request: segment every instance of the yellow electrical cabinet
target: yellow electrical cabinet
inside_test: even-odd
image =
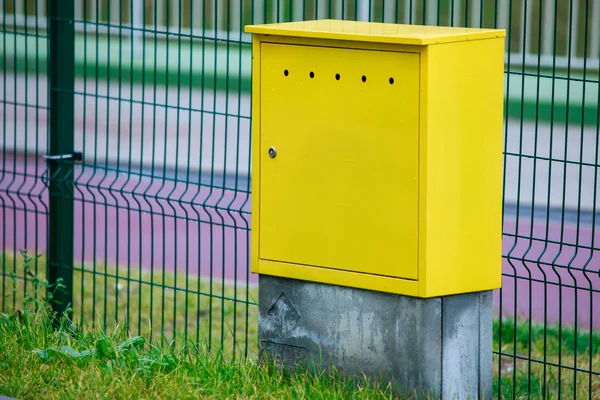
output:
[[[431,297],[493,289],[501,286],[502,153],[504,30],[419,26],[328,20],[246,26],[246,31],[253,33],[252,134],[252,272],[257,273],[420,297]]]

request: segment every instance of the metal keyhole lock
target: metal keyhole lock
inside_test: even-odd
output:
[[[271,158],[275,158],[277,154],[277,152],[275,148],[276,147],[271,146],[268,151],[268,153]]]

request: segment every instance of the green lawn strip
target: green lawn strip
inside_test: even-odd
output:
[[[548,77],[540,77],[528,75],[507,75],[505,79],[505,91],[508,87],[508,102],[504,104],[507,108],[506,115],[512,119],[522,119],[526,121],[533,121],[537,119],[541,122],[548,122],[553,121],[559,123],[567,121],[571,124],[583,124],[593,126],[597,124],[599,115],[598,110],[599,86],[598,82],[583,82],[583,80],[569,80],[562,78],[553,79]]]
[[[210,40],[182,38],[181,42],[161,39],[161,34],[156,40],[151,37],[132,45],[132,41],[127,37],[119,41],[118,37],[98,36],[90,32],[86,38],[82,33],[75,36],[75,77],[86,77],[105,81],[110,80],[127,82],[187,87],[188,86],[209,89],[250,92],[251,88],[251,46],[247,44],[217,42]],[[30,35],[17,35],[4,31],[0,36],[0,68],[9,71],[45,74],[48,68],[48,43],[47,38]]]
[[[539,323],[532,323],[531,328],[526,320],[520,320],[515,324],[515,320],[507,318],[503,321],[500,334],[500,321],[496,318],[493,325],[494,339],[494,351],[504,353],[502,357],[495,353],[493,358],[494,378],[494,393],[500,392],[504,398],[559,398],[559,385],[561,398],[591,398],[600,398],[600,333],[581,329],[575,330],[573,326],[544,325]],[[573,368],[578,368],[576,385]],[[555,365],[561,365],[568,368],[561,368],[559,377],[559,368]],[[516,352],[517,358],[511,357]]]

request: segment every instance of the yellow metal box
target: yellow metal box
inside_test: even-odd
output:
[[[500,288],[501,273],[502,131],[504,44],[505,30],[452,28],[325,20],[248,26],[245,31],[253,33],[252,139],[252,272],[421,297],[430,297]]]

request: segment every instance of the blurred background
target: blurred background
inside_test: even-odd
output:
[[[42,256],[32,261],[41,274],[45,269],[47,247],[53,235],[60,235],[67,257],[72,254],[75,277],[75,314],[88,318],[125,318],[141,330],[145,320],[155,318],[155,325],[176,333],[178,325],[197,333],[224,337],[233,333],[232,347],[251,348],[257,277],[249,273],[251,96],[251,37],[242,31],[249,24],[330,18],[394,23],[506,29],[505,74],[503,278],[503,288],[494,293],[495,329],[515,330],[519,320],[530,327],[524,334],[531,341],[532,324],[587,330],[600,329],[600,243],[598,237],[600,121],[599,114],[600,0],[393,0],[254,1],[226,0],[85,0],[67,1],[72,10],[53,12],[44,0],[1,0],[0,5],[0,200],[0,249],[2,253],[3,309],[9,308],[28,287],[26,276],[14,289],[8,276],[19,275],[21,248]],[[51,70],[61,62],[49,56],[51,22],[73,26],[74,47],[67,43],[73,57],[72,88],[52,84],[66,81],[60,70]],[[53,166],[45,158],[51,142],[50,116],[72,121],[74,150],[82,153],[82,161],[64,160]],[[50,204],[48,185],[54,178],[65,184],[58,197],[72,199],[74,216],[49,224]],[[73,93],[74,107],[49,109],[51,91]],[[508,358],[532,360],[531,353],[519,356],[514,351]],[[150,308],[141,312],[147,299]],[[588,371],[592,371],[591,350]]]

